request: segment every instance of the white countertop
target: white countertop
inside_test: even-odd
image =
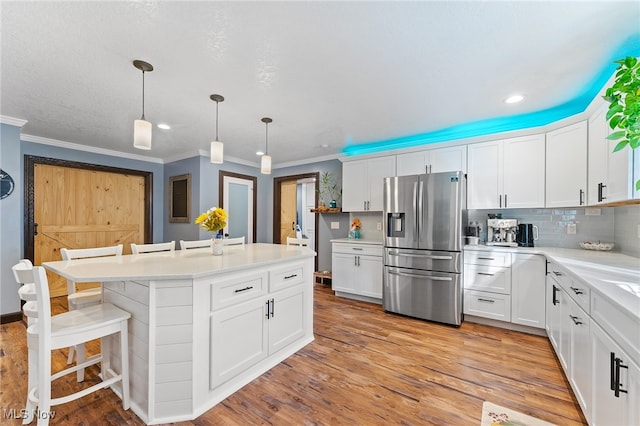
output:
[[[339,238],[337,239],[333,239],[329,241],[332,243],[340,243],[361,244],[377,245],[382,246],[384,241],[378,240],[356,239],[343,238]]]
[[[133,255],[115,256],[99,258],[48,262],[42,263],[45,268],[66,278],[78,282],[141,280],[190,279],[235,271],[241,271],[250,266],[262,266],[315,256],[315,252],[307,247],[260,243],[243,245],[225,246],[221,256],[213,256],[210,248],[195,249]]]
[[[530,254],[540,254],[557,263],[563,267],[577,279],[581,280],[590,285],[592,289],[618,305],[636,318],[640,320],[640,259],[620,253],[549,247],[534,247],[530,248],[522,247],[509,247],[474,245],[464,246],[464,250],[490,250],[502,252]]]

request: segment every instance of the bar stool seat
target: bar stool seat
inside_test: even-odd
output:
[[[51,407],[78,399],[100,389],[108,387],[120,382],[123,407],[126,411],[130,407],[129,390],[128,326],[129,313],[111,304],[100,304],[73,310],[59,315],[51,316],[48,281],[43,267],[33,267],[29,261],[21,261],[12,268],[16,281],[25,287],[33,285],[35,289],[36,300],[27,302],[37,304],[37,319],[29,317],[29,325],[27,329],[28,363],[28,393],[23,424],[31,423],[38,407],[38,426],[48,425]],[[83,362],[54,374],[51,373],[51,358],[53,350],[67,347],[80,345],[97,338],[101,338],[101,353],[87,359]],[[57,379],[97,363],[101,363],[101,382],[76,392],[60,397],[52,398],[51,385]],[[120,374],[116,373],[111,367],[109,355],[111,354],[111,338],[119,333],[120,359]],[[21,296],[33,294],[27,290],[20,292]]]

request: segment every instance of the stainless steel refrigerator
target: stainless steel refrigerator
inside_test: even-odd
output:
[[[466,175],[462,172],[439,173],[384,178],[384,246],[383,306],[386,311],[423,319],[459,326],[462,322],[463,278],[463,228],[467,222],[466,199]]]

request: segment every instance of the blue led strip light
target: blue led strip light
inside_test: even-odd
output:
[[[640,32],[628,38],[613,54],[605,67],[589,82],[585,86],[580,95],[569,101],[557,106],[545,110],[524,114],[494,118],[460,124],[436,131],[373,142],[346,146],[342,152],[348,156],[362,155],[383,151],[456,140],[542,126],[552,123],[579,113],[584,112],[613,74],[618,65],[614,61],[629,56],[640,57]]]

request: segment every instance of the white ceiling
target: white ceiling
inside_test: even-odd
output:
[[[267,115],[275,120],[269,126],[269,151],[277,165],[338,155],[345,146],[426,133],[468,122],[541,111],[576,99],[597,79],[629,37],[640,33],[640,1],[540,2],[434,1],[416,2],[162,2],[140,1],[116,2],[1,2],[1,115],[28,120],[21,133],[168,161],[206,150],[215,135],[215,104],[208,97],[216,92],[226,98],[219,106],[219,137],[225,144],[225,157],[258,164],[256,150],[265,147],[265,128],[260,119]],[[168,132],[154,127],[152,151],[141,151],[132,147],[133,121],[141,115],[142,74],[131,65],[134,58],[149,62],[156,68],[145,76],[145,112],[148,121],[172,125]],[[526,95],[524,103],[507,105],[502,100],[515,92]]]

